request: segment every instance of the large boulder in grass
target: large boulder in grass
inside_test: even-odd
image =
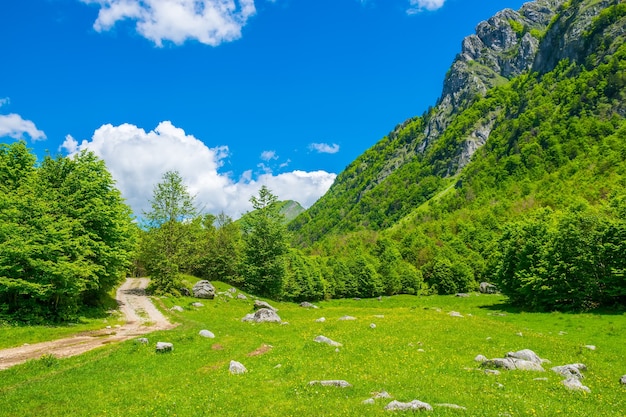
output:
[[[528,361],[539,364],[546,362],[550,362],[548,360],[540,358],[535,352],[529,349],[525,349],[515,352],[507,352],[506,357]]]
[[[156,352],[158,353],[162,353],[169,352],[173,351],[173,344],[168,342],[157,342],[156,347]]]
[[[215,296],[215,287],[207,280],[201,280],[196,283],[193,287],[192,291],[195,298],[208,299],[213,299]]]
[[[479,291],[484,294],[494,294],[498,292],[498,290],[496,286],[490,283],[486,282],[481,282],[479,286]]]
[[[282,322],[281,318],[277,315],[276,311],[266,308],[262,308],[253,313],[247,314],[241,321],[248,322],[257,322],[255,323],[270,322],[280,323]]]
[[[402,402],[395,400],[386,405],[384,410],[395,411],[420,410],[433,411],[433,407],[430,404],[416,400],[409,402]]]
[[[259,300],[255,300],[254,302],[254,306],[253,306],[255,310],[264,309],[269,309],[275,312],[279,310],[275,308],[268,303],[264,301]]]

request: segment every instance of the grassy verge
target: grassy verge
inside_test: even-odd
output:
[[[191,307],[192,298],[159,299],[165,309],[178,304],[186,309],[173,318],[183,324],[172,331],[149,334],[149,346],[129,341],[63,360],[45,358],[0,372],[0,416],[43,415],[85,415],[146,416],[150,415],[213,416],[370,416],[389,415],[383,408],[390,400],[376,400],[374,405],[361,404],[375,392],[386,391],[399,401],[421,400],[431,404],[452,403],[467,407],[466,411],[436,407],[431,416],[555,416],[561,414],[584,416],[623,416],[626,409],[626,388],[619,384],[619,376],[626,374],[625,315],[522,313],[508,310],[501,296],[473,295],[469,298],[396,296],[377,300],[341,300],[318,303],[320,309],[305,309],[289,303],[272,303],[287,325],[242,323],[240,319],[251,310],[252,301],[224,298],[203,301],[205,307]],[[581,362],[588,366],[583,383],[591,388],[591,394],[567,391],[560,383],[562,378],[552,372],[503,371],[501,375],[485,375],[472,359],[479,353],[491,358],[525,348],[531,349],[554,365]],[[349,388],[309,386],[309,380],[344,379],[353,385]],[[238,360],[248,368],[246,375],[229,375],[229,360]],[[173,342],[175,351],[167,354],[155,354],[156,341]],[[312,341],[320,334],[344,344],[338,349]],[[208,340],[197,335],[202,328],[214,332],[217,338]],[[337,320],[346,314],[358,318],[352,322]],[[464,317],[450,317],[449,311],[459,311]],[[595,352],[583,345],[597,345]],[[325,316],[326,322],[314,321]]]

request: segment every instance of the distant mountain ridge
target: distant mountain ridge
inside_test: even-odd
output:
[[[555,70],[564,59],[573,64],[593,68],[606,61],[622,48],[625,32],[624,4],[618,0],[540,0],[524,4],[518,12],[506,8],[490,19],[477,25],[476,33],[465,38],[461,49],[445,78],[442,94],[435,107],[422,116],[407,120],[349,165],[337,178],[330,190],[308,210],[296,218],[289,226],[295,233],[297,243],[307,246],[327,236],[362,230],[381,230],[391,227],[417,208],[459,181],[476,152],[488,142],[493,132],[527,109],[517,103],[509,103],[505,97],[489,96],[495,91],[504,91],[519,77],[537,73],[538,78]],[[624,100],[615,100],[608,105],[616,117],[625,117]],[[618,93],[622,91],[622,85],[617,85]]]

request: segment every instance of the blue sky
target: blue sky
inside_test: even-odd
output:
[[[69,154],[83,148],[96,152],[106,162],[125,198],[137,214],[147,208],[153,187],[166,170],[178,169],[201,207],[212,213],[223,211],[235,218],[249,209],[248,200],[263,183],[282,199],[296,199],[308,207],[328,189],[336,174],[405,119],[423,113],[440,96],[443,78],[460,47],[463,37],[473,33],[476,25],[506,7],[518,9],[524,1],[432,0],[25,0],[0,3],[0,140],[7,143],[23,137],[40,157],[46,154]]]

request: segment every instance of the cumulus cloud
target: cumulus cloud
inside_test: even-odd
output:
[[[252,195],[256,195],[261,186],[265,185],[282,200],[293,199],[308,207],[327,191],[335,179],[335,174],[322,171],[309,172],[295,171],[274,175],[268,171],[255,178],[251,171],[246,171],[238,180],[219,171],[229,154],[229,149],[225,146],[209,148],[204,143],[168,121],[163,121],[153,130],[148,132],[131,124],[124,124],[119,126],[103,125],[95,131],[91,140],[84,140],[81,144],[68,134],[62,146],[69,154],[85,149],[90,150],[103,159],[127,202],[138,216],[148,209],[154,187],[161,179],[164,172],[174,169],[180,173],[191,194],[195,195],[198,206],[206,212],[217,214],[222,211],[235,219],[252,208],[249,200]]]
[[[410,8],[406,12],[411,15],[421,12],[425,10],[430,11],[434,11],[444,6],[445,0],[409,0],[410,4]]]
[[[33,122],[29,120],[24,120],[19,114],[9,114],[7,115],[0,115],[0,137],[11,137],[15,139],[24,139],[25,135],[28,135],[32,141],[44,140],[46,137],[45,133],[37,128]],[[3,99],[2,105],[7,104],[9,99]]]
[[[336,144],[332,144],[332,145],[324,143],[312,143],[309,145],[309,149],[313,150],[319,153],[323,153],[334,154],[340,151],[340,146]]]
[[[279,158],[278,157],[275,151],[271,150],[273,151],[263,151],[261,154],[260,158],[265,161],[275,160]]]
[[[241,30],[249,18],[256,13],[254,0],[79,0],[87,4],[94,4],[100,7],[98,16],[93,26],[96,31],[100,32],[109,30],[119,22],[125,20],[134,21],[136,30],[140,35],[153,42],[158,46],[162,46],[164,41],[169,41],[179,45],[188,40],[196,40],[201,43],[214,46],[241,38]]]

